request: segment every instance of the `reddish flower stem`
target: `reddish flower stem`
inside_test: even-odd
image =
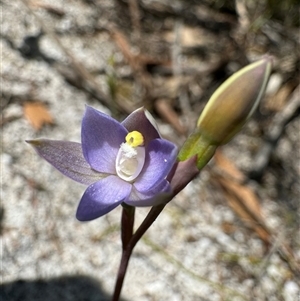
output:
[[[174,169],[168,180],[170,181],[173,192],[165,201],[165,203],[151,208],[148,214],[135,233],[133,235],[134,216],[135,208],[124,204],[123,208],[121,224],[122,250],[122,255],[120,263],[112,301],[119,301],[120,296],[129,261],[134,247],[160,214],[168,202],[172,200],[178,192],[182,190],[189,182],[199,174],[199,171],[196,166],[196,156],[184,162],[180,162],[174,166]]]
[[[134,221],[135,213],[135,207],[130,206],[126,204],[122,204],[123,208],[122,212],[121,225],[121,232],[122,248],[124,251],[128,244],[133,234]]]
[[[128,265],[131,255],[133,249],[129,248],[127,248],[124,250],[123,248],[121,260],[119,268],[115,286],[114,292],[113,296],[112,301],[119,301],[120,296],[123,284],[127,269]]]
[[[133,234],[125,246],[123,241],[127,241],[128,237],[128,230],[133,224],[134,216],[135,215],[130,215],[133,219],[133,220],[129,220],[127,215],[125,219],[123,214],[128,215],[123,212],[127,210],[123,206],[122,223],[122,234],[123,248],[121,260],[119,267],[118,274],[116,282],[113,296],[112,301],[118,301],[120,297],[121,292],[128,265],[133,249],[139,240],[156,219],[161,212],[166,204],[152,207],[150,211],[134,235]],[[123,236],[123,233],[127,234]],[[170,201],[172,198],[170,196]]]

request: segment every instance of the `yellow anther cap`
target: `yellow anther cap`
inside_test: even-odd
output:
[[[133,147],[143,146],[142,145],[144,144],[144,140],[143,136],[140,132],[136,131],[133,131],[128,133],[125,139],[127,144]]]

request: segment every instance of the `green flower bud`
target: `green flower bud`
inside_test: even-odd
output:
[[[213,155],[216,149],[219,145],[226,144],[243,126],[252,115],[264,93],[268,81],[271,73],[272,61],[271,57],[266,57],[245,67],[234,74],[221,85],[213,94],[204,109],[197,123],[197,127],[184,144],[177,158],[181,161],[185,160],[197,154],[197,167],[200,169],[206,165]]]

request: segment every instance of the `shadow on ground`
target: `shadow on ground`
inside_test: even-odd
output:
[[[94,279],[86,276],[65,276],[46,280],[34,280],[32,281],[20,280],[4,284],[0,286],[0,300],[3,301],[107,301],[111,300],[111,297],[101,289],[101,284]]]

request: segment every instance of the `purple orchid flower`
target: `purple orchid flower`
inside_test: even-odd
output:
[[[153,206],[163,203],[166,197],[171,191],[170,185],[166,178],[175,163],[177,152],[177,148],[173,143],[161,138],[154,120],[148,111],[143,108],[138,109],[131,114],[121,123],[87,105],[82,123],[81,144],[76,142],[41,139],[26,141],[34,147],[38,154],[69,178],[88,186],[80,201],[76,215],[77,219],[81,221],[93,220],[111,211],[123,202],[132,206]]]

